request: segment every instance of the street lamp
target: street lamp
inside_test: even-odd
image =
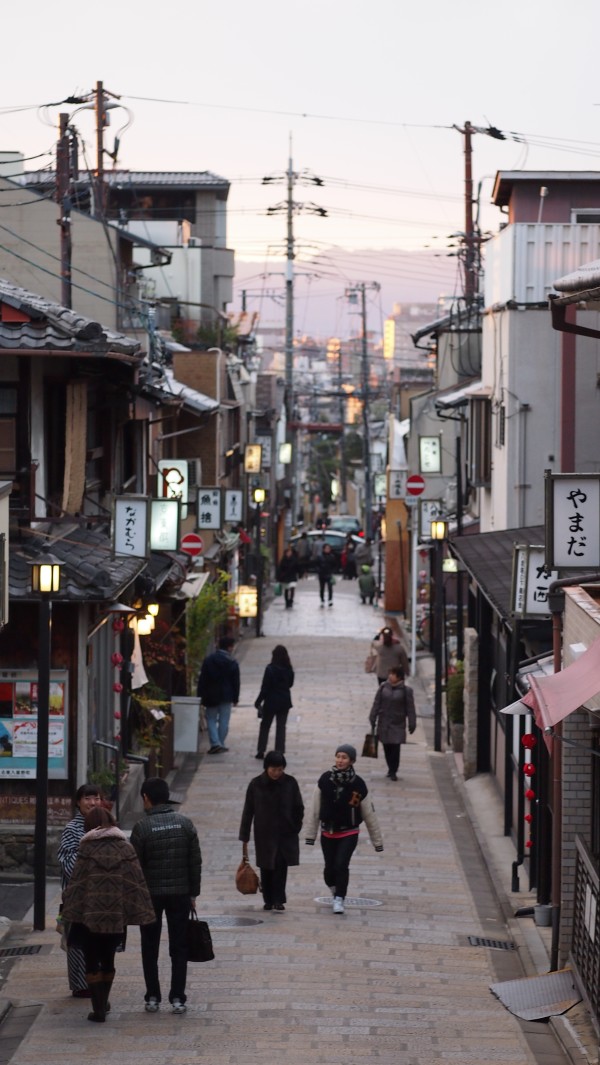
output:
[[[62,563],[47,551],[39,559],[31,562],[31,589],[39,595],[38,682],[36,764],[36,801],[34,843],[34,929],[43,931],[45,927],[47,829],[49,731],[50,673],[52,618],[52,596],[59,594]]]
[[[261,636],[262,614],[263,574],[263,563],[261,551],[261,507],[264,503],[266,499],[266,490],[261,486],[255,486],[253,489],[253,498],[255,505],[255,519],[256,523],[255,528],[256,577],[257,589],[257,606],[256,613],[255,632],[257,637]]]
[[[434,716],[434,750],[439,753],[442,749],[442,665],[443,643],[443,596],[442,591],[444,542],[447,538],[448,524],[444,519],[431,520],[430,534],[434,545],[434,589],[435,593],[434,608],[434,651],[435,673]]]

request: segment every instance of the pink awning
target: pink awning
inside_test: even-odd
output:
[[[575,661],[564,670],[548,676],[530,676],[531,689],[521,701],[534,711],[536,722],[541,729],[552,727],[561,721],[592,697],[600,692],[600,639],[598,639]]]

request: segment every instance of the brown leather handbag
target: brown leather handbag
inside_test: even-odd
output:
[[[235,879],[236,889],[242,894],[246,895],[257,894],[260,886],[259,876],[250,864],[247,856],[244,856],[235,874]]]

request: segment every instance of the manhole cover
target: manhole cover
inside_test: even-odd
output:
[[[485,946],[490,948],[506,950],[515,950],[516,946],[514,942],[510,941],[506,941],[470,935],[468,938],[469,944],[473,946]]]
[[[42,949],[40,945],[36,946],[27,946],[7,948],[0,948],[0,958],[4,958],[35,955],[38,954]]]
[[[352,897],[346,897],[343,904],[347,907],[366,908],[375,908],[383,905],[382,901],[370,898]],[[318,897],[314,900],[317,904],[331,906],[333,901],[331,896],[325,897]]]
[[[214,928],[243,927],[255,926],[264,923],[262,919],[239,917],[224,915],[212,916],[201,917],[208,923],[209,927]]]

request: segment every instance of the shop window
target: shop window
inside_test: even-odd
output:
[[[491,485],[491,445],[492,431],[491,402],[488,397],[471,397],[470,402],[469,429],[469,455],[470,481],[472,485],[478,487]]]

